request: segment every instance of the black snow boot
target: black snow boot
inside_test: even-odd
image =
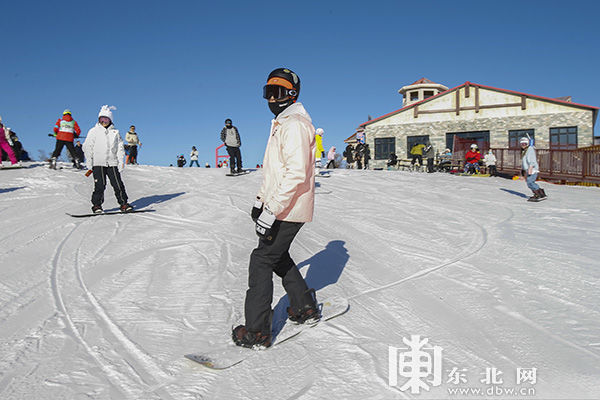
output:
[[[540,188],[539,191],[540,194],[542,198],[546,198],[548,196],[545,193],[544,189]]]
[[[235,344],[238,346],[255,349],[258,350],[267,348],[271,346],[272,339],[270,334],[268,335],[263,334],[260,332],[249,332],[244,325],[239,325],[233,330],[232,334],[232,338]]]
[[[298,309],[294,309],[291,307],[287,307],[288,316],[289,320],[297,324],[313,324],[317,322],[321,319],[321,314],[316,299],[316,295],[314,289],[310,289],[304,294],[310,296],[311,301],[307,304]]]

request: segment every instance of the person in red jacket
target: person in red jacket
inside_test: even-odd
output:
[[[74,138],[79,137],[81,130],[77,123],[73,118],[70,109],[64,110],[62,118],[58,119],[54,128],[54,135],[50,134],[50,136],[55,136],[57,140],[55,148],[50,161],[50,168],[56,169],[56,160],[60,155],[64,146],[66,146],[71,156],[75,163],[77,168],[80,168],[79,161],[73,145]]]
[[[476,144],[472,144],[470,150],[466,153],[465,157],[466,163],[465,161],[464,173],[472,173],[472,167],[476,173],[479,173],[479,162],[481,158],[481,153],[480,153]]]

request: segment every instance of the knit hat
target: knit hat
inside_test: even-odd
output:
[[[98,118],[103,117],[101,116],[108,117],[111,121],[112,122],[113,120],[113,116],[112,111],[116,110],[117,108],[114,106],[103,105],[98,115]]]
[[[520,145],[522,143],[528,144],[529,146],[529,139],[526,137],[522,137],[519,141]]]
[[[317,128],[316,130],[316,134],[319,135],[321,135],[322,136],[324,132],[325,131],[321,128]]]

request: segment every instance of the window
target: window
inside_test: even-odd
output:
[[[374,138],[375,148],[375,160],[388,160],[390,153],[396,153],[395,146],[395,137],[389,138]]]
[[[407,136],[407,157],[410,157],[410,151],[414,145],[419,144],[426,144],[429,140],[429,135],[422,135],[418,136]]]
[[[419,97],[418,91],[415,91],[410,93],[410,101],[416,101],[420,98]]]
[[[464,132],[446,133],[446,147],[450,149],[454,153],[461,152],[465,152],[469,150],[471,144],[476,144],[483,155],[489,148],[490,138],[490,131],[471,131],[469,132]]]
[[[577,149],[577,126],[573,127],[568,127],[550,128],[550,149]]]
[[[519,130],[509,130],[509,149],[520,149],[519,140],[523,137],[528,137],[533,140],[535,144],[534,129],[523,129]]]
[[[434,92],[432,91],[424,91],[424,99],[428,99],[426,98],[432,97],[434,96]]]

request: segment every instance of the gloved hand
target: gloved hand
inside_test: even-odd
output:
[[[49,137],[54,137],[57,135],[55,134],[48,134]]]
[[[121,172],[123,171],[124,167],[124,162],[123,164],[122,162],[118,164],[118,171]]]
[[[256,222],[263,210],[264,204],[261,200],[260,202],[258,196],[251,211],[251,217],[254,222]]]
[[[275,216],[268,208],[264,207],[264,208],[257,220],[255,229],[258,236],[264,239],[272,240],[272,230],[273,224],[276,220]]]
[[[322,158],[325,158],[325,153],[323,150],[321,153]]]

